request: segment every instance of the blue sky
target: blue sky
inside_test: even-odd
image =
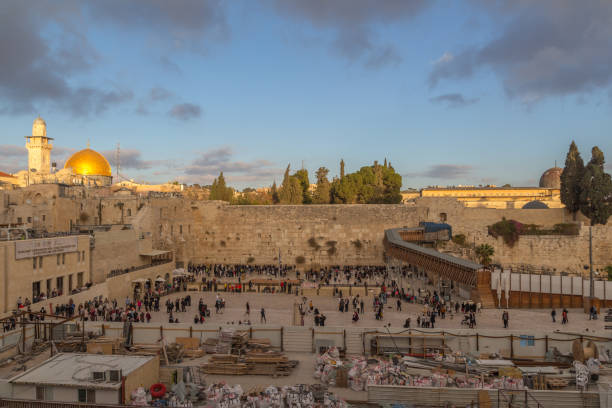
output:
[[[121,176],[152,182],[177,181],[207,184],[222,170],[231,186],[265,186],[280,180],[286,166],[309,168],[313,180],[316,168],[326,165],[334,176],[343,157],[349,172],[386,157],[403,177],[404,188],[432,185],[483,184],[536,185],[541,173],[556,163],[562,165],[570,142],[575,139],[586,162],[596,144],[610,157],[612,150],[612,3],[605,1],[491,1],[321,0],[181,1],[147,0],[91,2],[7,0],[0,3],[0,122],[0,171],[12,172],[27,167],[23,136],[30,133],[32,120],[39,114],[47,121],[48,135],[55,138],[54,159],[61,163],[72,152],[85,147],[88,141],[115,166],[113,149],[121,143]]]

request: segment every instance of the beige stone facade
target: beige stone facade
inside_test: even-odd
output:
[[[47,296],[54,291],[63,294],[67,294],[78,288],[82,288],[91,279],[90,240],[88,235],[71,236],[76,242],[76,248],[47,255],[36,255],[30,254],[18,260],[17,250],[19,245],[30,244],[37,246],[42,246],[54,240],[54,238],[48,238],[29,240],[0,241],[0,257],[2,290],[0,292],[0,312],[6,312],[12,310],[16,307],[18,298],[25,302],[26,298],[32,301],[33,297],[43,293]]]
[[[24,227],[49,233],[82,231],[93,236],[93,244],[86,257],[92,261],[85,276],[109,294],[129,292],[130,282],[137,277],[148,279],[164,276],[175,266],[175,262],[153,267],[147,273],[139,269],[153,264],[152,250],[169,251],[179,266],[189,263],[245,263],[266,264],[278,262],[279,251],[283,264],[298,264],[303,268],[318,265],[384,264],[382,235],[385,229],[415,226],[421,221],[447,222],[452,226],[454,234],[464,234],[469,244],[490,243],[495,249],[494,262],[507,266],[527,265],[575,274],[585,273],[584,266],[588,264],[588,229],[586,219],[578,217],[577,222],[583,223],[578,236],[522,236],[513,248],[487,234],[487,226],[505,218],[546,227],[575,221],[564,209],[471,208],[452,197],[421,197],[407,204],[383,205],[233,206],[223,202],[192,200],[175,193],[136,193],[124,190],[114,191],[110,188],[90,188],[54,184],[0,191],[0,225],[20,225]],[[612,226],[595,226],[593,230],[593,255],[595,270],[601,270],[612,263]],[[29,266],[11,266],[11,272],[2,276],[31,276],[28,281],[21,282],[18,292],[23,297],[32,295],[32,286],[35,275],[30,261]],[[54,279],[61,274],[47,269],[45,264],[44,273],[50,275],[39,279],[46,289],[46,279]],[[110,282],[109,274],[113,269],[132,269],[121,277],[117,276]],[[12,306],[15,300],[11,298],[0,303]],[[74,266],[69,274],[75,274],[82,271]],[[445,250],[462,251],[449,245]]]

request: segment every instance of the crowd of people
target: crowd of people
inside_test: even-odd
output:
[[[275,265],[269,264],[263,265],[241,264],[198,264],[188,263],[187,271],[197,276],[205,275],[210,278],[212,277],[219,278],[236,278],[255,275],[263,275],[275,277],[286,277],[295,271],[295,265]]]

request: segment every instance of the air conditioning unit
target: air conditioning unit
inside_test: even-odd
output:
[[[108,373],[108,377],[107,377],[109,382],[121,382],[122,376],[122,370],[109,370]]]
[[[92,377],[94,382],[104,382],[106,379],[106,373],[103,371],[93,371],[92,373]]]

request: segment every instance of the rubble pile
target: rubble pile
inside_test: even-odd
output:
[[[399,359],[385,360],[381,359],[370,362],[363,357],[354,357],[347,361],[340,361],[338,350],[333,347],[317,358],[314,376],[329,386],[339,386],[338,381],[340,369],[348,369],[348,387],[355,391],[365,391],[369,385],[394,385],[401,386],[434,387],[478,388],[491,389],[512,389],[517,390],[526,388],[522,379],[508,376],[476,375],[466,375],[461,372],[441,369],[441,360],[432,365],[431,361],[406,357]],[[454,364],[461,359],[465,362],[465,357],[456,356],[447,358],[449,363]],[[415,373],[415,368],[420,369],[431,370],[431,374],[427,375]],[[485,373],[483,369],[476,372]]]
[[[322,390],[320,385],[305,385],[303,384],[291,386],[277,387],[272,385],[267,387],[257,386],[246,392],[245,393],[240,385],[232,387],[223,382],[218,384],[214,384],[208,387],[206,391],[207,399],[207,407],[214,408],[324,408],[348,408],[347,403],[324,390]]]

